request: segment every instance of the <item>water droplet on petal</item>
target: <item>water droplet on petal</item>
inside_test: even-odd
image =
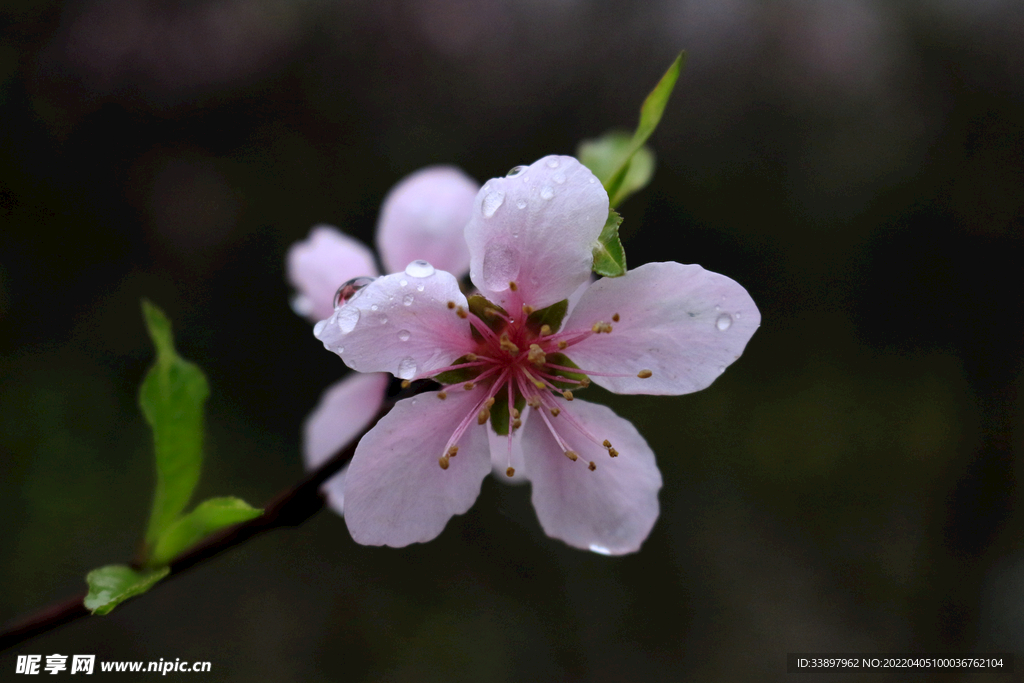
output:
[[[718,330],[723,331],[727,330],[731,326],[733,321],[731,315],[724,313],[718,317],[716,321],[716,326]]]
[[[596,182],[596,178],[594,177],[590,177],[589,179],[589,183],[592,184],[593,184]]]
[[[564,174],[560,172],[553,174],[553,179],[556,183],[561,184],[565,183],[566,178]]]
[[[315,324],[313,331],[315,337],[319,338],[320,335],[326,327],[329,321],[330,320],[326,319],[320,321]]]
[[[607,548],[603,546],[596,544],[592,544],[588,547],[591,551],[602,555],[609,556],[613,553]]]
[[[375,278],[363,276],[349,280],[339,287],[335,294],[334,301],[334,307],[336,308],[350,301],[364,288],[369,284],[373,282]]]
[[[411,306],[414,300],[414,299],[413,295],[409,294],[403,297],[403,305],[407,306]]]
[[[400,286],[404,288],[404,287],[408,286],[408,281],[404,279],[400,280]]]
[[[552,199],[554,195],[554,191],[552,187],[548,186],[544,186],[540,191],[540,195],[543,199],[548,200]]]
[[[519,273],[520,265],[518,252],[510,247],[499,243],[488,246],[483,258],[482,271],[484,283],[488,289],[496,292],[508,290],[510,281],[515,280]]]
[[[370,306],[372,311],[377,311],[378,309],[378,305],[374,304]]]
[[[416,361],[410,357],[405,357],[400,361],[397,372],[397,377],[401,379],[410,380],[415,376],[417,368]]]
[[[409,340],[412,334],[407,330],[404,329],[398,332],[398,336],[401,341],[405,342]]]
[[[388,319],[386,315],[381,315],[379,319],[379,324],[383,325],[387,323]]]
[[[417,291],[422,292],[424,291],[424,286],[422,283],[417,285]]]
[[[412,277],[423,278],[432,276],[435,272],[434,267],[428,262],[424,260],[414,260],[405,268],[405,273]]]
[[[499,190],[500,191],[492,191],[485,195],[482,204],[482,213],[487,218],[492,217],[497,210],[502,204],[505,196],[504,192]]]
[[[506,175],[506,177],[514,177],[519,175],[528,168],[523,165],[518,165],[511,169]]]
[[[527,202],[526,200],[521,198],[522,199],[517,200],[516,205],[518,209],[523,209],[527,206]]]
[[[342,306],[336,310],[332,318],[336,320],[337,325],[342,333],[346,334],[352,331],[358,322],[360,315],[360,310],[354,306],[349,305],[347,306]]]
[[[554,169],[554,168],[558,168],[559,164],[558,160],[554,158],[550,158],[552,159],[548,159],[546,163],[548,167]]]

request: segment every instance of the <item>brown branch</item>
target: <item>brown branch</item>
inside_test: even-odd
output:
[[[262,533],[278,528],[298,526],[321,510],[325,503],[319,488],[325,481],[338,472],[352,457],[359,439],[357,438],[316,469],[310,472],[299,482],[276,496],[265,506],[263,515],[249,521],[221,530],[174,558],[169,564],[170,574],[160,582],[165,583],[175,576],[229,548],[239,545]],[[0,634],[0,652],[35,636],[90,615],[90,611],[83,604],[85,593],[53,604],[35,613],[16,620],[7,625]],[[392,400],[386,402],[364,434],[391,409],[395,401],[422,390],[423,386],[411,388]]]

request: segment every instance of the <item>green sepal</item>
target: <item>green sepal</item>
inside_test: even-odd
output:
[[[574,368],[579,368],[576,364],[564,354],[560,353],[547,354],[546,360],[548,364],[557,365]],[[579,382],[586,381],[589,383],[589,378],[583,373],[576,373],[566,370],[562,370],[551,368],[547,369],[550,374]],[[552,384],[562,390],[567,390],[576,391],[585,387],[576,383],[572,383],[552,381]]]
[[[538,334],[543,325],[548,325],[553,332],[558,331],[565,316],[568,308],[568,300],[565,299],[545,308],[535,311],[528,316],[526,323],[527,328],[533,332]]]
[[[628,169],[614,196],[609,196],[611,207],[619,206],[630,195],[644,188],[650,181],[653,176],[655,161],[654,152],[645,144],[632,153],[632,159],[627,159],[631,152],[632,133],[621,130],[611,130],[596,139],[582,141],[577,149],[577,157],[606,186],[617,171],[625,164]]]
[[[490,419],[491,425],[496,434],[500,436],[507,436],[509,432],[510,418],[508,407],[507,394],[503,400],[497,400],[490,410]],[[513,407],[522,414],[526,404],[525,398],[516,390],[513,399]]]
[[[444,385],[460,384],[475,379],[480,373],[479,367],[471,367],[441,372],[433,377],[434,380]],[[451,365],[456,365],[471,362],[470,358],[466,354],[451,363]]]
[[[610,206],[615,207],[621,199],[621,191],[633,156],[644,144],[659,124],[670,96],[674,88],[686,57],[684,50],[676,58],[654,88],[645,99],[640,111],[639,121],[620,166],[608,177],[607,181],[602,181],[609,196]]]
[[[164,531],[157,542],[149,559],[149,566],[158,566],[165,565],[176,556],[194,545],[212,533],[222,528],[253,519],[263,514],[263,510],[252,507],[242,500],[234,497],[221,497],[205,500],[189,513],[179,518]]]
[[[500,306],[490,301],[480,294],[475,294],[468,297],[468,305],[470,314],[474,315],[491,329],[497,333],[501,332],[507,324],[506,319],[509,318],[508,313]],[[477,341],[483,341],[482,337],[475,327],[471,327],[471,332]],[[498,311],[501,315],[494,314]]]
[[[622,217],[612,209],[598,239],[593,248],[593,271],[599,275],[610,277],[618,277],[626,274],[626,256],[618,232],[619,227],[622,221]]]
[[[169,567],[146,570],[136,570],[124,565],[109,565],[90,571],[85,578],[90,589],[82,604],[95,615],[106,615],[123,601],[148,591],[158,582],[170,573]]]
[[[156,484],[150,518],[145,538],[147,545],[151,547],[188,504],[200,474],[203,455],[203,407],[209,391],[206,379],[199,367],[181,358],[175,350],[170,322],[160,309],[143,299],[142,306],[148,331],[156,349],[156,361],[147,374],[140,389],[139,402],[143,413],[153,432],[156,469]]]

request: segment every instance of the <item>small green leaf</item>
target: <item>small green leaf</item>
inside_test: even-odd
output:
[[[614,211],[610,211],[608,218],[596,243],[593,248],[593,271],[601,276],[616,277],[624,275],[626,271],[626,260],[624,250],[618,235],[618,228],[622,221],[622,217]]]
[[[628,168],[615,196],[610,198],[610,206],[619,206],[630,195],[644,188],[653,177],[655,158],[653,151],[646,145],[641,146],[633,155],[631,160],[627,159],[631,149],[632,134],[624,131],[614,130],[606,133],[597,139],[582,141],[577,150],[577,157],[606,186],[611,178],[624,163],[628,163]]]
[[[644,101],[641,108],[639,122],[620,165],[606,180],[601,179],[610,198],[610,205],[615,208],[624,196],[621,191],[634,155],[644,145],[659,123],[687,56],[685,51],[680,53]]]
[[[445,371],[438,374],[433,377],[434,380],[444,385],[461,384],[475,379],[480,373],[480,368],[478,366]],[[452,366],[472,362],[469,355],[464,355],[451,363]]]
[[[156,361],[147,374],[141,386],[139,400],[142,411],[153,431],[157,477],[151,514],[145,542],[150,548],[187,505],[199,477],[202,463],[203,431],[203,406],[209,392],[205,377],[199,367],[179,357],[174,348],[170,323],[160,309],[144,299],[142,306],[148,330],[157,351]]]
[[[96,615],[106,615],[123,601],[146,592],[158,582],[169,574],[170,569],[166,567],[152,570],[135,570],[125,565],[110,565],[93,570],[85,577],[90,590],[84,600],[84,606]]]
[[[504,399],[495,401],[497,402],[490,408],[490,416],[491,425],[496,434],[500,436],[507,436],[509,432],[509,417],[507,394]],[[516,389],[513,399],[513,408],[521,413],[525,407],[526,403],[526,399]]]
[[[151,556],[149,563],[153,566],[163,565],[210,534],[222,528],[258,517],[262,514],[263,510],[251,507],[243,500],[232,497],[211,498],[201,503],[191,512],[178,519],[165,530],[157,542]]]
[[[538,334],[543,325],[548,325],[553,332],[559,329],[568,309],[568,298],[561,301],[539,310],[535,311],[528,316],[526,323],[527,328]]]

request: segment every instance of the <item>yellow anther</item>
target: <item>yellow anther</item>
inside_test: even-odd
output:
[[[528,355],[528,360],[535,365],[540,366],[544,365],[546,362],[546,355],[545,353],[538,344],[530,344]]]
[[[552,334],[551,326],[545,324],[540,327],[540,336],[548,336]]]
[[[442,391],[438,392],[437,396],[440,400],[444,400],[447,398],[447,394],[445,391]]]
[[[465,355],[467,362],[472,362],[477,360],[478,356],[474,353],[470,353]]]
[[[534,378],[533,382],[536,388],[544,390],[547,386],[542,381],[535,379]]]
[[[620,321],[620,317],[618,313],[614,313],[616,314],[613,314],[612,319],[613,322],[618,322]]]
[[[532,314],[534,312],[534,308],[528,304],[524,304],[522,307],[523,313],[528,316]]]
[[[586,388],[590,386],[591,382],[589,378],[582,378],[584,379],[580,380],[580,384],[581,388]]]
[[[557,343],[558,349],[563,350],[567,348],[568,344],[565,340],[562,340]]]
[[[439,459],[439,464],[442,470],[447,470],[449,466],[449,459],[447,455],[442,455]]]
[[[595,462],[591,461],[590,460],[588,467],[588,468],[591,472],[596,470],[596,466]]]
[[[562,395],[564,399],[568,401],[573,401],[574,397],[571,391],[565,390],[567,391],[563,391]]]
[[[520,428],[522,424],[521,420],[517,418],[513,420],[512,427],[513,430]]]
[[[503,333],[499,340],[499,345],[502,350],[513,355],[517,355],[520,351],[519,347],[511,341],[507,333]]]
[[[518,290],[518,286],[516,282],[512,281],[509,282],[509,287],[512,292],[513,290],[513,292]]]
[[[614,448],[609,448],[609,455],[612,457],[616,457],[619,455],[618,451]]]
[[[602,325],[605,323],[598,321],[600,322],[595,322],[592,327],[592,332],[596,333],[600,333],[602,330]]]
[[[648,378],[652,376],[652,371],[647,369],[645,369],[640,371],[637,375],[638,378]]]
[[[578,455],[574,451],[568,450],[564,452],[566,453],[565,454],[570,460],[575,462],[578,458]]]
[[[555,407],[550,409],[550,412],[553,417],[557,417],[560,413],[561,412],[559,408]]]
[[[448,301],[446,305],[448,309],[453,309],[457,306],[456,305],[454,301]]]
[[[492,407],[495,403],[495,399],[496,398],[492,397],[490,399],[489,397],[485,403],[485,405],[488,409]]]
[[[489,319],[493,319],[497,314],[497,310],[493,308],[485,308],[483,312],[484,316]]]
[[[532,408],[539,408],[541,404],[540,398],[534,396],[527,399],[527,404]]]
[[[409,380],[404,380],[401,382],[401,386],[403,389],[409,387],[411,383]]]
[[[466,311],[463,307],[459,306],[456,311],[459,318],[464,319],[468,318],[468,314]]]
[[[472,390],[475,386],[474,382],[469,381],[471,382],[466,382],[463,386],[464,390]]]
[[[514,468],[512,467],[508,467],[506,471],[506,475],[510,478],[514,476],[515,472]]]
[[[490,411],[486,408],[482,408],[478,413],[477,419],[478,425],[484,425],[490,418]]]
[[[459,451],[459,447],[456,445],[452,445],[446,453],[446,457],[455,457]]]
[[[515,408],[513,408],[512,413],[513,418],[516,419],[520,418],[521,415],[519,410]]]
[[[610,448],[613,446],[612,445],[609,440],[607,440],[607,439],[603,441],[603,446],[606,448]]]

